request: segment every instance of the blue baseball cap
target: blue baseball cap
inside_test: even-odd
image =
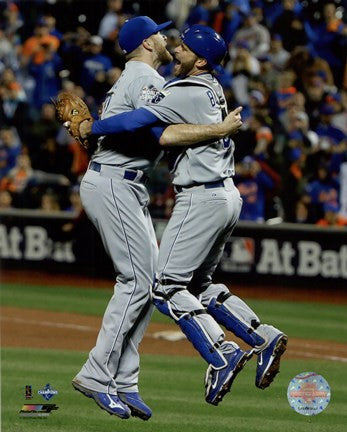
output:
[[[222,71],[220,64],[224,58],[227,51],[227,47],[223,38],[213,29],[207,26],[196,24],[184,30],[181,35],[181,39],[196,55],[205,59],[209,66],[221,73]]]
[[[124,54],[128,54],[138,47],[142,42],[145,39],[167,27],[173,22],[169,21],[158,25],[152,19],[147,16],[139,16],[129,20],[125,22],[120,31],[118,41],[121,48]]]

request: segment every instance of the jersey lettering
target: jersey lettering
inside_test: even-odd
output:
[[[211,90],[209,90],[206,92],[209,99],[211,103],[211,104],[213,108],[216,104],[216,101],[214,95]]]

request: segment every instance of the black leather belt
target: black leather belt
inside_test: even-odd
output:
[[[222,180],[218,181],[205,183],[196,183],[191,185],[185,186],[176,186],[175,184],[175,189],[178,193],[185,189],[187,189],[198,186],[204,186],[206,190],[207,189],[213,188],[224,187],[224,181]]]
[[[138,171],[126,170],[124,172],[123,178],[127,180],[134,181],[138,176]],[[91,161],[89,165],[89,169],[99,172],[101,171],[102,164],[99,163],[94,161]],[[146,183],[148,179],[147,175],[143,173],[140,179],[138,180],[142,183]],[[110,166],[112,165],[107,165]]]

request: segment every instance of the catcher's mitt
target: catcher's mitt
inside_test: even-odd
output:
[[[88,108],[84,101],[80,97],[75,94],[64,91],[59,93],[56,99],[53,101],[55,106],[57,119],[66,126],[66,122],[68,122],[67,128],[71,136],[80,143],[83,147],[88,148],[88,143],[87,139],[82,139],[79,128],[81,123],[86,120],[93,121],[92,117]]]

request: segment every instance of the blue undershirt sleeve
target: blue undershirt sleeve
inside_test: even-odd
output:
[[[159,142],[160,138],[164,131],[169,125],[164,123],[161,123],[161,124],[151,127],[151,133],[158,142]]]
[[[98,120],[93,123],[92,128],[92,135],[100,135],[115,134],[125,132],[134,132],[138,129],[144,127],[153,125],[159,121],[160,121],[153,113],[143,108],[140,108],[133,111],[121,113],[102,120]]]

